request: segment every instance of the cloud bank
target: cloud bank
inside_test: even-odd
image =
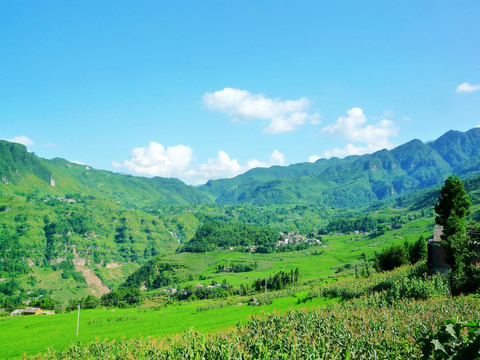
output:
[[[166,148],[162,145],[152,141],[148,147],[144,147],[134,148],[131,152],[131,158],[122,162],[124,163],[112,162],[115,168],[123,168],[134,174],[139,175],[167,177],[173,177],[178,178],[189,184],[196,185],[203,184],[211,179],[230,178],[238,175],[256,167],[265,167],[284,164],[284,155],[276,150],[271,154],[268,162],[263,162],[254,158],[248,161],[245,165],[241,165],[236,158],[232,158],[223,150],[218,151],[216,158],[208,159],[206,163],[196,165],[192,163],[194,159],[192,147],[181,145],[171,146]]]
[[[121,164],[114,162],[113,165],[118,168],[125,168],[131,172],[148,176],[175,177],[179,174],[183,173],[188,170],[189,165],[193,157],[193,149],[187,146],[182,145],[172,146],[165,149],[163,145],[152,141],[148,147],[142,147],[134,148],[131,152],[131,160],[126,160]]]
[[[30,146],[34,145],[34,144],[33,140],[32,140],[26,136],[18,136],[10,139],[6,139],[7,141],[17,143],[22,144],[26,146]]]
[[[349,143],[343,148],[336,148],[324,152],[323,157],[344,157],[350,155],[360,155],[373,152],[385,148],[389,149],[393,147],[390,138],[398,134],[398,129],[391,120],[384,119],[373,125],[365,125],[367,118],[361,108],[353,108],[347,111],[347,117],[340,117],[335,124],[327,126],[322,129],[322,133],[329,136],[334,136],[345,137]]]
[[[322,156],[318,155],[311,155],[310,157],[309,155],[308,162],[313,163],[322,158]]]
[[[313,124],[320,122],[318,114],[309,115],[306,110],[309,105],[309,100],[303,97],[298,100],[290,100],[282,101],[265,97],[263,94],[253,94],[245,90],[230,88],[225,88],[212,93],[205,93],[203,97],[203,103],[207,109],[220,111],[225,113],[232,118],[241,117],[245,119],[257,119],[269,121],[268,126],[264,127],[263,133],[270,134],[278,134],[293,131],[305,123],[310,116]]]
[[[458,93],[467,93],[474,92],[480,90],[480,85],[472,85],[467,82],[466,82],[457,86],[456,91]]]

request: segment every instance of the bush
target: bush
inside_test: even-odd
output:
[[[408,243],[406,240],[403,245],[392,245],[383,250],[382,253],[376,255],[374,266],[377,271],[390,271],[405,264],[414,264],[427,258],[427,245],[423,236],[420,236],[418,240],[413,243]]]
[[[480,356],[480,327],[478,322],[468,322],[464,323],[451,320],[447,320],[443,326],[436,332],[432,332],[421,340],[423,359],[450,359],[454,360],[473,359],[478,359]]]
[[[386,299],[390,301],[409,298],[424,300],[436,296],[450,296],[451,293],[449,284],[448,277],[444,275],[435,276],[420,278],[405,278],[395,281],[387,291],[386,295]]]
[[[401,245],[392,245],[384,249],[382,253],[376,255],[374,266],[377,271],[390,271],[396,268],[409,263],[409,256],[405,247]]]

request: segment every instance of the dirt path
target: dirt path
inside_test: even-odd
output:
[[[87,261],[78,257],[75,246],[73,251],[74,255],[73,262],[75,266],[76,270],[82,272],[83,275],[90,290],[94,296],[101,296],[110,292],[111,291],[101,280],[93,271],[85,267]]]
[[[92,292],[94,296],[101,296],[110,292],[110,290],[92,270],[83,268],[84,269],[76,269],[80,271],[81,271],[86,280],[87,284]]]

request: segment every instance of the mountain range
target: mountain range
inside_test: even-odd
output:
[[[211,180],[202,189],[215,196],[217,203],[224,204],[246,203],[260,205],[294,203],[303,203],[325,205],[333,207],[357,207],[425,188],[442,183],[447,175],[454,174],[464,176],[480,172],[480,128],[474,128],[466,132],[449,131],[435,141],[424,143],[419,140],[414,140],[390,150],[381,150],[371,154],[356,156],[349,156],[343,159],[335,158],[317,160],[315,163],[301,163],[285,167],[257,168],[231,179]]]
[[[450,131],[433,141],[425,143],[419,140],[412,140],[391,150],[381,150],[371,154],[342,158],[319,159],[314,163],[301,163],[288,166],[275,166],[268,168],[256,168],[230,179],[211,180],[201,187],[189,186],[177,179],[153,177],[149,178],[124,175],[96,169],[57,158],[50,160],[43,159],[28,151],[23,145],[0,141],[0,183],[2,187],[8,185],[27,191],[43,192],[60,195],[76,193],[112,201],[131,208],[141,208],[155,204],[167,205],[230,204],[270,205],[275,204],[310,204],[349,208],[373,204],[378,201],[441,184],[448,175],[457,174],[463,177],[480,173],[480,128],[474,128],[466,132]]]

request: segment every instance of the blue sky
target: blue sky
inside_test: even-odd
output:
[[[26,144],[29,150],[45,158],[61,157],[102,169],[145,176],[177,177],[189,184],[200,184],[211,178],[230,177],[256,166],[287,165],[326,157],[365,153],[396,146],[415,138],[427,141],[435,139],[450,129],[465,131],[480,125],[480,1],[194,1],[118,1],[0,1],[0,138]]]

